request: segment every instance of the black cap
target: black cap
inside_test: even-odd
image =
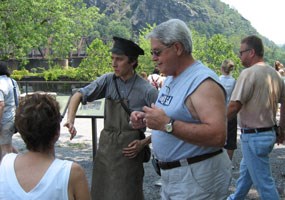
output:
[[[124,54],[122,55],[137,57],[140,55],[144,55],[144,50],[142,49],[136,44],[133,41],[118,37],[113,37],[114,43],[113,47],[110,51],[113,53],[121,55]]]

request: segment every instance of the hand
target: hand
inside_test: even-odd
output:
[[[157,130],[161,130],[164,131],[164,125],[168,123],[170,119],[169,118],[166,114],[163,109],[156,107],[153,103],[150,108],[145,106],[144,105],[143,110],[145,113],[145,122],[147,127],[151,129]]]
[[[128,146],[128,147],[125,148],[124,147],[122,152],[124,156],[129,158],[130,159],[135,158],[144,147],[144,145],[142,141],[143,140],[135,140],[131,142]]]
[[[67,121],[64,125],[64,127],[67,127],[69,132],[71,135],[70,140],[71,140],[76,136],[77,132],[76,128],[75,128],[73,123]]]
[[[140,129],[145,127],[146,126],[145,123],[145,113],[140,111],[133,111],[130,116],[130,123],[132,127],[132,128],[136,129]]]

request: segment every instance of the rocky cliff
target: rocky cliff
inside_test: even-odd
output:
[[[211,35],[221,33],[225,35],[231,35],[236,34],[240,35],[245,32],[254,34],[256,31],[247,20],[242,17],[237,11],[229,8],[230,7],[219,0],[93,0],[89,1],[89,5],[94,5],[100,8],[100,12],[104,13],[109,16],[113,14],[116,14],[118,20],[126,18],[131,22],[134,32],[146,26],[146,23],[151,24],[158,24],[172,18],[177,18],[183,20],[191,26],[195,28],[198,32],[202,32],[206,35]]]

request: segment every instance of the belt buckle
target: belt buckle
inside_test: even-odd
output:
[[[241,129],[241,133],[245,134],[246,132],[247,134],[247,129],[243,128]]]
[[[189,165],[187,159],[181,159],[183,160],[179,160],[180,166],[185,166]]]

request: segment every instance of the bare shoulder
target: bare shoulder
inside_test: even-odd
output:
[[[220,85],[215,81],[209,78],[202,82],[200,85],[192,95],[192,100],[196,99],[199,103],[201,100],[201,98],[207,102],[210,103],[212,103],[208,101],[210,100],[214,101],[212,102],[218,101],[222,103],[224,103],[225,97],[225,93],[221,85]]]
[[[78,164],[79,163],[73,162],[71,168],[71,179],[75,178],[76,179],[80,178],[81,177],[85,177],[85,173],[84,169]]]
[[[206,78],[208,79],[204,80],[198,88],[198,90],[208,90],[206,91],[215,93],[217,91],[212,91],[213,89],[216,90],[220,90],[222,92],[223,90],[221,85],[217,82],[211,78]]]
[[[85,200],[89,200],[91,199],[89,190],[88,186],[88,182],[86,177],[84,169],[77,163],[73,162],[71,169],[70,179],[69,184],[69,199],[71,199],[78,200],[76,199]]]
[[[208,113],[208,109],[220,109],[220,107],[225,105],[225,94],[222,88],[218,83],[211,79],[206,79],[206,80],[202,82],[196,90],[192,94],[188,96],[186,100],[186,104],[189,110],[192,114],[194,118],[199,119],[201,120],[199,116],[199,112],[204,110]]]

